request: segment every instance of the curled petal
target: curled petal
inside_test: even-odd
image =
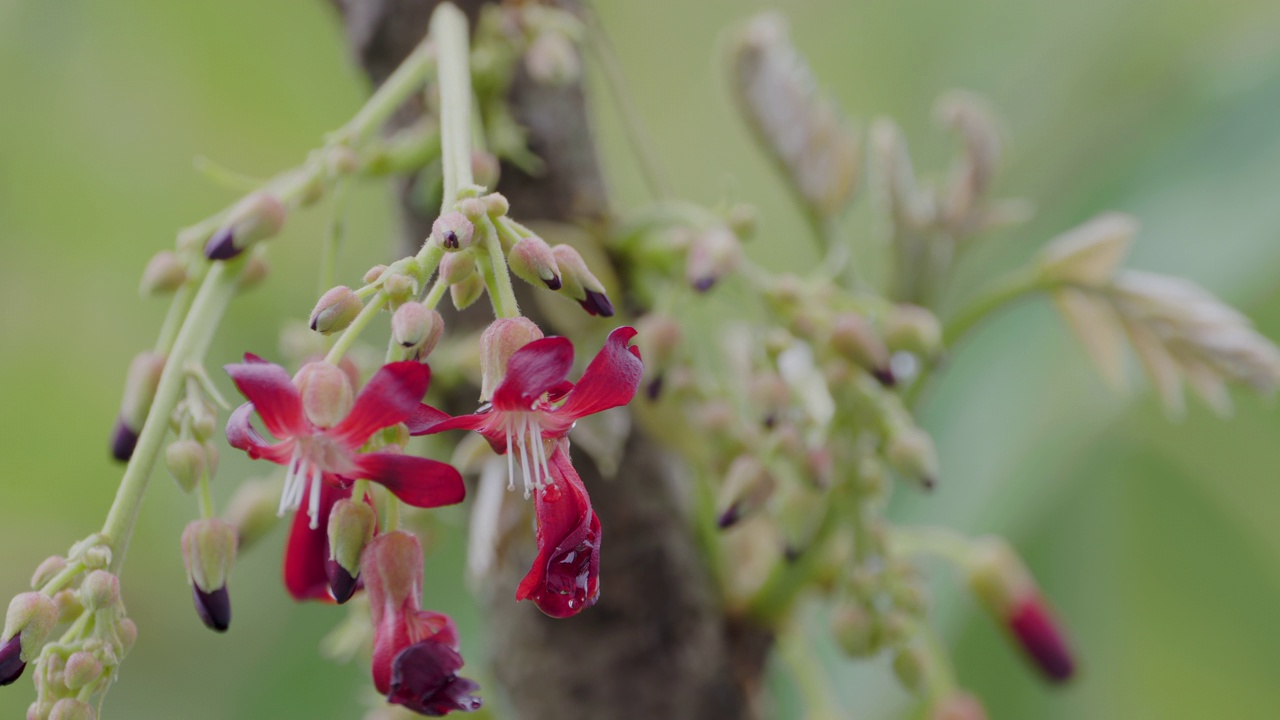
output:
[[[428,640],[408,646],[395,657],[388,698],[390,702],[402,705],[415,712],[431,716],[441,716],[453,711],[474,711],[482,705],[481,700],[470,694],[479,688],[475,683],[456,674],[463,664],[461,656],[453,649],[439,642]]]
[[[304,414],[300,396],[287,371],[281,366],[265,362],[255,356],[246,354],[246,363],[227,365],[225,369],[239,390],[253,406],[269,432],[278,439],[282,439],[311,434],[312,429]]]
[[[226,432],[228,442],[232,447],[247,452],[252,459],[266,459],[278,464],[285,464],[289,462],[295,443],[292,439],[269,445],[253,427],[250,420],[255,411],[253,403],[245,403],[232,412],[228,420]]]
[[[591,507],[586,490],[563,449],[557,448],[550,461],[551,481],[536,492],[537,540],[538,554],[529,572],[519,584],[516,600],[531,599],[547,615],[560,618],[571,616],[595,604],[599,596],[599,559],[601,528],[599,520]]]
[[[353,449],[360,448],[374,432],[410,419],[418,411],[429,384],[430,371],[427,365],[413,361],[403,361],[386,364],[372,377],[356,398],[354,407],[343,421],[329,432],[330,436],[340,440]]]
[[[448,414],[429,405],[421,403],[405,422],[412,436],[416,436],[438,432],[436,426],[451,419]]]
[[[623,326],[612,331],[604,346],[592,361],[557,413],[568,418],[575,419],[629,403],[634,396],[640,384],[644,367],[638,348],[628,344],[637,333],[635,329]]]
[[[496,389],[492,400],[495,408],[501,410],[529,410],[543,394],[561,387],[572,365],[574,353],[572,343],[564,337],[549,337],[530,342],[512,354],[508,363],[506,375],[502,382]]]
[[[322,482],[320,488],[319,518],[317,528],[312,530],[306,510],[301,509],[295,513],[287,543],[283,571],[285,586],[291,596],[300,601],[313,599],[331,602],[326,562],[330,555],[327,529],[329,516],[333,507],[339,500],[350,497],[350,492]],[[309,482],[304,491],[301,503],[302,508],[308,508],[311,489]]]
[[[430,459],[394,453],[370,453],[355,457],[357,469],[352,479],[366,479],[381,484],[402,501],[414,507],[431,508],[460,503],[465,497],[465,486],[459,472],[450,465]]]

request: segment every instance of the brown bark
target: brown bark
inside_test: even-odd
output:
[[[502,559],[486,601],[494,671],[511,712],[524,720],[698,720],[760,717],[760,683],[771,640],[767,633],[726,618],[683,511],[686,492],[673,465],[646,435],[636,432],[628,439],[617,477],[605,480],[585,452],[575,453],[574,461],[589,490],[603,527],[600,602],[572,619],[554,620],[543,615],[530,603],[514,603],[512,593],[533,555],[533,546]],[[500,188],[520,220],[582,221],[607,218],[607,200],[580,86],[550,89],[520,79],[510,97],[516,117],[530,132],[532,150],[546,162],[546,172],[536,179],[504,166]],[[341,12],[350,44],[373,82],[384,79],[423,37],[435,0],[333,0]],[[425,236],[434,217],[401,202],[407,241],[415,245]],[[480,2],[471,0],[458,3],[473,19]],[[399,185],[402,200],[409,198],[407,180]]]

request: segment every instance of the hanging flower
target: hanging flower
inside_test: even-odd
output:
[[[375,688],[391,702],[425,715],[440,716],[456,710],[471,711],[481,707],[481,700],[470,694],[479,688],[473,681],[456,675],[464,663],[458,651],[458,635],[453,620],[445,614],[421,609],[423,554],[417,536],[398,531],[379,536],[367,547],[361,560],[374,628],[372,671]]]
[[[530,599],[547,615],[558,618],[569,617],[595,604],[599,597],[599,573],[601,524],[592,507],[584,485],[570,462],[567,452],[567,442],[555,447],[549,462],[550,481],[542,485],[535,494],[538,554],[531,568],[517,588],[516,600]]]
[[[283,368],[246,353],[244,363],[225,366],[228,373],[248,402],[233,412],[227,424],[228,443],[255,459],[266,459],[288,468],[278,513],[307,508],[296,515],[286,554],[285,577],[287,589],[297,599],[326,597],[325,563],[329,558],[327,528],[329,514],[335,502],[350,497],[354,481],[364,479],[380,484],[402,501],[414,507],[428,508],[460,503],[466,491],[458,471],[446,463],[389,451],[363,453],[359,451],[374,433],[407,420],[417,409],[429,383],[430,368],[417,362],[398,362],[383,366],[354,398],[347,375],[331,364],[319,362],[307,364],[293,381]],[[254,413],[278,443],[268,444],[250,422]]]

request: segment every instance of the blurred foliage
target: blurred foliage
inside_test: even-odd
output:
[[[938,167],[952,142],[930,124],[930,106],[940,92],[959,85],[986,94],[1007,120],[1014,146],[1000,190],[1033,198],[1041,209],[1036,221],[971,253],[953,295],[963,296],[988,272],[1023,261],[1045,238],[1106,208],[1131,211],[1144,222],[1133,265],[1188,276],[1242,307],[1273,338],[1280,330],[1280,67],[1274,63],[1280,8],[1273,0],[1082,0],[1072,3],[923,0],[895,2],[600,0],[596,4],[631,78],[637,104],[678,192],[695,200],[741,199],[760,206],[763,229],[751,250],[759,259],[795,263],[811,257],[801,220],[733,112],[721,79],[720,31],[752,10],[776,6],[791,17],[795,39],[829,89],[855,118],[889,113],[903,123],[920,168]],[[290,165],[353,112],[368,88],[348,60],[339,28],[325,3],[0,0],[0,401],[6,469],[0,496],[0,597],[22,591],[35,564],[99,526],[119,475],[104,447],[128,360],[153,341],[164,307],[135,296],[144,261],[180,227],[212,211],[231,196],[192,171],[191,158],[204,154],[245,173],[264,175]],[[1075,633],[1084,672],[1066,691],[1049,691],[1028,672],[941,567],[937,612],[951,632],[962,682],[985,697],[993,718],[1267,718],[1280,706],[1280,629],[1268,613],[1280,604],[1280,485],[1275,482],[1280,417],[1271,406],[1241,397],[1235,421],[1219,423],[1200,407],[1182,425],[1168,426],[1148,393],[1127,400],[1108,395],[1046,303],[1032,302],[1001,315],[966,343],[923,408],[947,469],[941,489],[927,498],[901,498],[897,517],[1007,535],[1022,549]],[[282,534],[242,559],[231,582],[237,617],[227,637],[209,635],[191,610],[176,540],[195,504],[158,473],[124,577],[125,598],[142,637],[109,701],[108,718],[357,718],[366,671],[329,664],[314,651],[336,615],[330,608],[290,604],[276,579]],[[281,325],[306,314],[314,301],[315,252],[328,212],[321,208],[294,221],[272,252],[273,281],[237,302],[211,356],[219,364],[249,348],[272,357]],[[461,580],[461,538],[441,532],[439,550],[428,559],[428,604],[458,615],[473,666],[503,639],[487,638]],[[818,645],[851,718],[900,717],[903,701],[881,663],[855,667]],[[370,186],[352,197],[345,277],[356,278],[392,246],[391,196]],[[620,207],[646,198],[613,110],[600,92],[600,132]],[[0,717],[20,717],[32,694],[24,682],[0,692]],[[225,499],[233,479],[263,470],[226,453],[218,490]],[[864,203],[854,217],[866,239],[874,232]],[[781,709],[793,694],[779,676]]]

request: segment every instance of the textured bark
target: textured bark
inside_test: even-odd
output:
[[[771,640],[767,633],[726,619],[682,508],[687,496],[674,466],[650,438],[633,431],[615,478],[604,479],[585,452],[574,453],[574,461],[588,488],[603,526],[600,603],[572,619],[554,620],[543,615],[530,603],[514,603],[513,592],[534,553],[531,541],[502,557],[486,597],[494,670],[511,711],[525,720],[673,720],[759,718],[760,683]],[[520,79],[510,96],[517,118],[530,130],[532,148],[546,163],[546,173],[535,179],[504,166],[500,190],[510,199],[514,215],[522,220],[597,221],[608,216],[607,198],[590,131],[581,87],[547,89]],[[434,0],[333,0],[341,12],[351,47],[374,83],[384,79],[423,36]],[[434,216],[420,212],[408,201],[401,203],[406,240],[415,247],[427,233]],[[473,1],[458,3],[473,17],[480,3]],[[404,201],[412,191],[404,180],[398,188]]]

